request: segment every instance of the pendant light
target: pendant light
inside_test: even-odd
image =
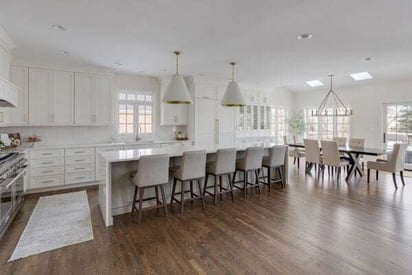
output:
[[[169,83],[165,93],[162,99],[163,104],[164,103],[171,104],[191,104],[192,100],[189,92],[185,82],[182,75],[179,74],[178,59],[179,56],[181,52],[179,51],[175,51],[174,53],[176,56],[176,74],[173,75]]]
[[[352,109],[345,105],[335,92],[333,89],[333,83],[332,78],[333,80],[334,75],[329,75],[330,79],[330,89],[326,96],[323,100],[320,105],[317,109],[312,111],[312,116],[351,116],[352,114]]]
[[[242,94],[238,84],[235,80],[235,73],[234,68],[236,64],[235,62],[229,62],[232,67],[232,79],[229,83],[226,90],[221,102],[222,106],[233,107],[245,106],[245,102]]]

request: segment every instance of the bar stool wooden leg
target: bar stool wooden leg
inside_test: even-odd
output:
[[[260,186],[259,181],[259,179],[258,170],[255,170],[255,183],[257,190],[258,188],[258,193],[261,194]]]
[[[220,199],[222,199],[222,194],[223,188],[222,183],[223,183],[221,174],[219,177],[219,181],[220,193]]]
[[[170,204],[171,209],[173,212],[173,210],[172,206],[175,198],[175,193],[176,189],[177,179],[175,178],[173,179],[172,194]]]
[[[284,169],[282,167],[278,167],[279,174],[281,181],[282,188],[286,187],[284,185],[284,178],[282,169]]]
[[[132,208],[131,213],[135,212],[133,211],[135,210],[137,211],[136,207],[135,203],[136,204],[137,197],[138,187],[135,185],[133,200]]]
[[[160,188],[161,192],[163,207],[165,216],[168,216],[167,209],[166,197],[165,194],[164,185],[162,185],[158,188]]]
[[[244,196],[245,200],[247,197],[247,178],[248,174],[247,171],[244,171],[244,184],[243,188]]]
[[[159,193],[157,187],[159,186],[154,186],[155,190],[156,201],[156,205],[159,206],[160,202],[159,197]]]
[[[209,173],[206,173],[206,177],[205,180],[202,195],[203,193],[203,198],[205,198],[207,187],[208,181]]]
[[[184,182],[182,179],[181,184],[181,202],[180,200],[181,206],[181,214],[183,214],[184,206]]]
[[[217,189],[217,183],[218,185],[217,181],[217,177],[215,174],[214,179],[214,205],[218,204],[217,203],[217,192],[218,194]]]
[[[201,180],[199,179],[196,181],[198,182],[199,196],[201,197],[202,207],[205,207],[205,198],[203,194],[205,193],[203,191],[202,193]]]
[[[194,195],[193,190],[193,182],[194,181],[190,180],[190,192],[191,198],[195,197],[192,195]]]
[[[139,188],[139,203],[138,220],[139,225],[141,222],[142,212],[142,208],[144,193],[144,188]]]
[[[233,187],[230,174],[226,175],[228,176],[229,187],[230,189],[231,197],[233,203],[234,199]]]
[[[271,170],[272,170],[271,167],[267,167],[268,173],[268,181],[267,179],[268,185],[268,192],[272,191],[271,190],[271,179],[272,181]]]

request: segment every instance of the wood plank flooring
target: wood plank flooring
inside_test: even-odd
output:
[[[141,225],[134,223],[129,215],[115,217],[115,226],[108,228],[104,227],[97,203],[97,189],[87,190],[92,216],[94,240],[7,263],[37,201],[39,196],[29,197],[10,229],[0,243],[0,274],[412,274],[412,178],[406,178],[406,187],[394,190],[390,174],[382,174],[378,184],[373,179],[369,185],[363,177],[347,185],[343,180],[339,184],[325,176],[324,181],[303,173],[303,169],[297,174],[295,166],[290,166],[290,177],[288,187],[282,190],[278,184],[270,193],[265,191],[260,195],[251,193],[245,201],[238,192],[232,204],[228,194],[214,207],[212,198],[208,199],[206,208],[202,209],[199,202],[186,205],[183,217],[176,208],[166,219],[161,210],[145,211]]]

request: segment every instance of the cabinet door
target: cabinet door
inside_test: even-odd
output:
[[[75,73],[75,124],[92,124],[92,95],[94,87],[94,78],[92,74],[79,73]]]
[[[52,120],[53,124],[57,124],[64,125],[73,124],[73,120],[74,88],[74,74],[70,72],[58,71],[53,71],[53,82],[52,105],[53,110],[52,115]]]
[[[51,112],[50,108],[51,104],[50,99],[51,101],[52,72],[48,70],[29,68],[29,109],[30,111],[29,116],[29,120],[30,124],[34,125],[39,124],[49,124],[51,121]]]
[[[93,109],[92,110],[92,122],[99,124],[110,124],[112,121],[112,115],[111,111],[112,107],[112,84],[110,76],[95,75],[95,83],[92,98]]]
[[[195,98],[195,139],[196,145],[214,145],[218,142],[216,134],[218,120],[217,122],[216,118],[216,100],[200,98]]]
[[[17,108],[11,108],[10,110],[9,125],[26,125],[28,122],[28,68],[26,67],[15,66],[11,66],[10,75],[10,81],[14,84],[19,87],[18,94],[18,104]]]

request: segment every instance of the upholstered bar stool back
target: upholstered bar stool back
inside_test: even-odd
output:
[[[262,166],[262,163],[264,151],[264,147],[250,147],[246,149],[245,158],[240,160],[236,162],[236,170],[234,178],[236,178],[236,172],[239,171],[243,172],[244,178],[243,176],[243,181],[237,181],[239,182],[243,182],[243,186],[235,185],[233,186],[243,191],[245,199],[247,195],[247,188],[251,187],[256,188],[260,191],[259,180],[259,172]],[[255,176],[255,183],[249,183],[247,179],[249,172],[254,172]]]
[[[278,145],[270,148],[269,152],[269,156],[263,158],[262,166],[266,168],[267,168],[267,177],[265,176],[261,177],[263,178],[267,178],[267,182],[261,182],[268,185],[268,191],[272,190],[271,189],[271,184],[274,183],[281,182],[283,188],[285,184],[284,176],[286,171],[284,171],[285,160],[287,148],[287,146],[283,145]],[[278,172],[281,179],[273,180],[271,175],[273,169],[277,169]]]

